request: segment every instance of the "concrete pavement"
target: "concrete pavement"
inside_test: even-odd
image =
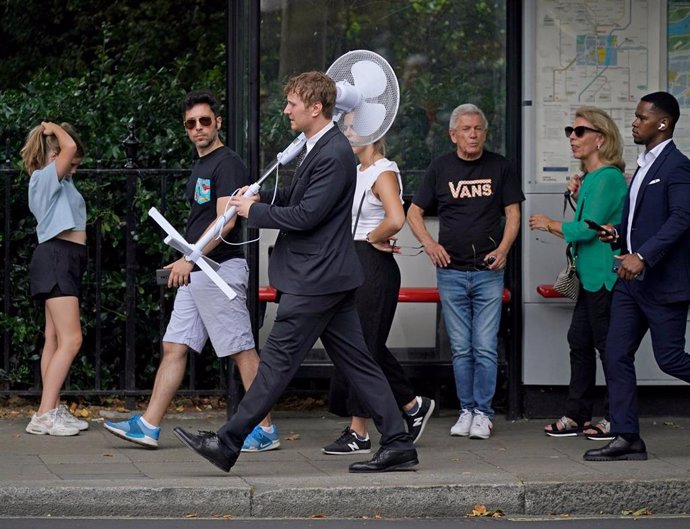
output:
[[[323,516],[330,517],[454,517],[467,515],[476,503],[512,515],[585,514],[619,514],[624,510],[648,509],[655,514],[690,513],[690,418],[643,418],[641,431],[651,458],[645,462],[590,463],[582,460],[583,451],[603,444],[579,438],[551,439],[542,433],[545,420],[510,421],[496,417],[493,437],[486,441],[448,436],[457,416],[448,412],[432,418],[418,446],[420,464],[415,472],[358,475],[348,473],[348,464],[370,456],[327,456],[319,449],[336,438],[348,422],[321,412],[278,412],[273,415],[281,435],[281,449],[259,454],[243,454],[229,474],[223,473],[179,443],[171,431],[176,424],[192,430],[216,430],[224,420],[220,414],[173,415],[165,421],[159,450],[148,450],[116,438],[94,420],[89,430],[72,439],[30,435],[23,432],[28,420],[0,420],[0,516],[115,516],[152,517],[217,516],[270,518]]]

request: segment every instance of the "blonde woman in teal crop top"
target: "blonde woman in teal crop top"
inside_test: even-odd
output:
[[[623,171],[623,142],[617,126],[604,111],[595,107],[581,107],[576,112],[574,124],[565,130],[574,157],[580,161],[585,177],[571,179],[569,186],[572,195],[577,197],[577,206],[573,221],[562,222],[540,214],[533,214],[529,220],[529,228],[549,232],[571,244],[581,285],[568,333],[571,371],[568,397],[564,416],[544,428],[545,434],[554,437],[567,437],[583,435],[590,439],[611,439],[608,412],[608,392],[604,398],[605,417],[592,426],[592,419],[596,378],[596,359],[598,350],[603,369],[612,290],[617,277],[612,271],[613,256],[619,253],[599,240],[595,231],[586,226],[585,219],[601,224],[616,224],[620,222],[627,189]]]

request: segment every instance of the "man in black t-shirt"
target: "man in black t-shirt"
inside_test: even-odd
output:
[[[185,256],[166,266],[171,271],[167,287],[179,287],[175,298],[174,309],[163,340],[163,355],[156,377],[150,402],[143,416],[133,416],[129,421],[105,423],[106,429],[126,440],[149,447],[157,448],[161,421],[184,376],[189,348],[200,353],[209,337],[218,357],[231,356],[236,363],[245,389],[249,388],[257,373],[259,358],[255,348],[246,298],[249,271],[240,242],[241,229],[234,216],[225,226],[221,234],[222,239],[214,239],[201,250],[203,254],[220,264],[219,274],[238,295],[230,301],[217,286]],[[250,183],[247,168],[235,152],[223,145],[218,135],[222,121],[219,115],[219,103],[209,91],[196,91],[188,93],[184,101],[184,124],[189,138],[195,146],[198,156],[186,187],[186,196],[190,204],[190,213],[186,227],[186,241],[197,242],[216,222],[229,206],[230,195]],[[254,452],[275,449],[280,445],[277,430],[268,416],[246,437],[242,451]]]
[[[484,150],[488,123],[482,111],[473,104],[465,104],[456,108],[451,115],[449,134],[457,149],[432,161],[408,211],[408,221],[412,231],[437,269],[437,283],[441,300],[445,325],[449,335],[457,394],[461,408],[459,419],[451,429],[450,434],[486,440],[491,435],[493,415],[492,400],[495,392],[497,372],[497,336],[500,322],[504,275],[508,253],[518,234],[520,223],[520,203],[525,199],[519,183],[509,163],[503,156]],[[439,229],[438,242],[434,240],[424,224],[424,212],[432,208],[438,209]]]

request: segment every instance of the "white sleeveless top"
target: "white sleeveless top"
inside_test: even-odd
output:
[[[355,222],[357,222],[354,240],[365,240],[367,234],[374,230],[383,220],[385,213],[382,202],[375,196],[371,189],[380,174],[386,171],[391,171],[396,174],[400,191],[400,200],[402,205],[402,183],[399,170],[396,163],[383,157],[364,171],[360,171],[361,163],[357,168],[357,180],[352,209],[352,226],[355,230]],[[358,221],[357,216],[361,203],[361,210]]]

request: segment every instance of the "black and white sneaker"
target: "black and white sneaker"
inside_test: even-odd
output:
[[[407,425],[408,432],[412,437],[413,443],[416,443],[420,438],[430,417],[435,409],[435,401],[432,399],[417,396],[416,398],[419,406],[418,412],[414,415],[410,415],[403,411],[403,416]]]
[[[346,427],[343,431],[341,436],[335,441],[322,449],[323,453],[331,455],[342,455],[364,453],[370,453],[371,449],[371,442],[368,436],[365,440],[360,440],[354,431],[349,428],[351,427]]]

